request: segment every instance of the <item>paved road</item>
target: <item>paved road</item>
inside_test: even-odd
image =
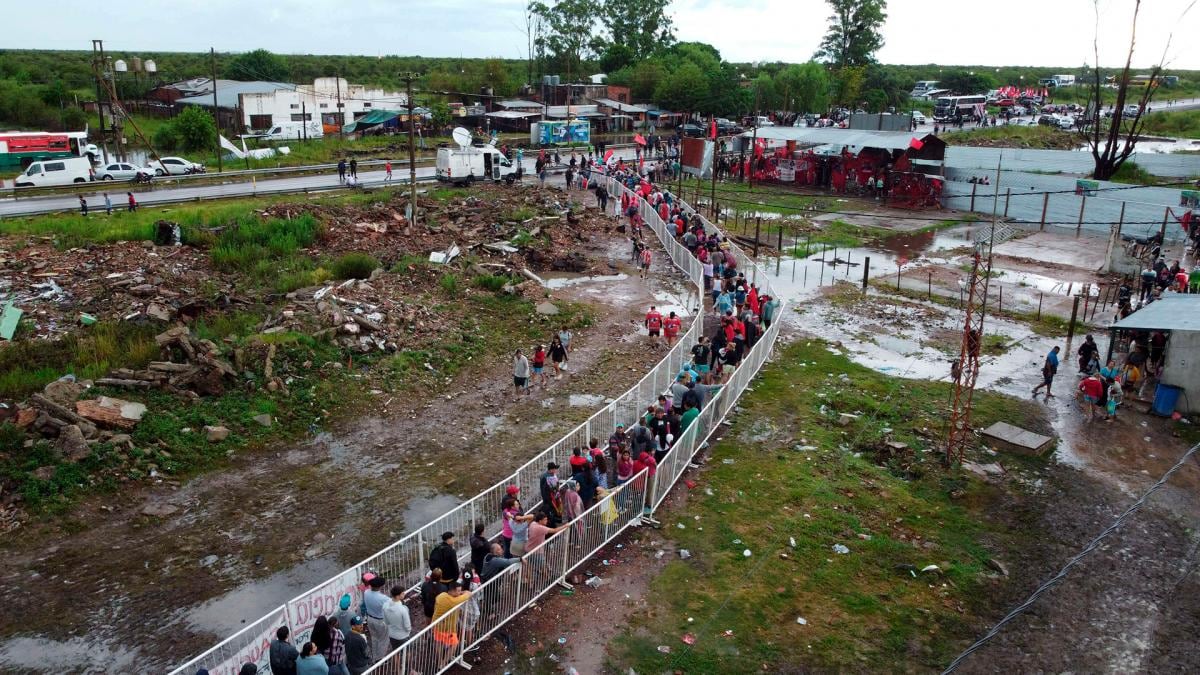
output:
[[[213,185],[167,187],[134,193],[140,206],[146,206],[190,200],[204,200],[285,192],[321,191],[340,188],[337,176],[334,172],[325,174],[252,180],[248,177],[231,178],[229,182]],[[73,211],[78,209],[78,196],[73,195],[15,199],[0,199],[0,218],[60,211]],[[360,183],[367,186],[385,186],[386,173],[380,170],[358,172]],[[95,191],[83,194],[93,212],[102,211],[104,186],[98,185]],[[108,189],[115,208],[123,208],[126,203],[125,190],[121,183]],[[418,181],[432,178],[435,174],[434,166],[418,166],[416,173]],[[393,168],[393,183],[407,184],[409,172],[407,167],[398,171]],[[524,161],[526,181],[533,177],[535,158],[527,154]],[[615,150],[615,156],[628,159],[634,156],[633,149]],[[569,153],[560,153],[564,162],[568,161]]]

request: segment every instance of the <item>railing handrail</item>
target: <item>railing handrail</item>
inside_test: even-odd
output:
[[[281,608],[287,619],[289,605],[302,602],[353,572],[356,577],[368,569],[381,569],[382,557],[415,541],[420,549],[425,531],[449,520],[460,517],[465,510],[476,516],[472,507],[480,500],[494,491],[514,483],[519,485],[523,473],[552,458],[581,433],[587,437],[594,421],[606,414],[613,414],[613,428],[621,409],[634,399],[645,400],[640,394],[643,387],[658,388],[651,391],[660,391],[670,385],[678,368],[672,364],[691,360],[685,354],[697,340],[697,335],[703,332],[704,315],[703,290],[703,276],[698,262],[688,250],[676,241],[672,233],[645,200],[636,197],[644,218],[661,240],[675,266],[684,271],[696,287],[700,308],[689,328],[674,347],[638,382],[543,451],[493,485],[468,499],[438,518],[414,530],[366,559],[284,603]],[[663,490],[656,489],[662,472],[657,472],[653,480],[647,480],[646,495],[650,507],[655,509],[665,496],[667,490],[677,482],[687,464],[679,464],[679,451],[686,445],[677,439],[675,444],[663,459],[672,458],[673,466],[677,464]],[[263,630],[262,622],[273,617],[281,609],[276,607],[263,618],[256,621],[172,671],[172,675],[184,675],[186,669],[195,667],[207,657],[217,652],[251,629]],[[728,401],[727,385],[706,401],[705,409],[714,410]],[[707,231],[715,233],[718,229],[680,199],[680,204],[692,215],[700,218]],[[611,177],[600,175],[596,180],[606,180],[616,193],[633,193]],[[757,267],[731,242],[728,248],[741,258],[739,265],[745,262],[754,270],[757,282]],[[768,347],[778,333],[777,324],[763,334],[760,344]],[[417,550],[417,564],[423,570],[424,551]],[[691,433],[693,438],[700,433],[691,427],[681,437]],[[666,375],[663,387],[657,387],[656,380]],[[760,355],[764,352],[756,346],[749,352]],[[404,571],[403,576],[412,579],[412,571]],[[492,518],[481,521],[477,518],[471,518],[477,522],[491,523]],[[762,365],[760,360],[753,368],[754,373]],[[750,376],[739,376],[746,381],[754,375],[752,371]],[[727,412],[728,408],[719,415],[722,419]],[[734,377],[741,372],[740,366]]]

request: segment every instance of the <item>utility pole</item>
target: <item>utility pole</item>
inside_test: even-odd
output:
[[[222,150],[220,142],[221,131],[219,113],[217,90],[217,73],[215,55],[215,49],[210,46],[210,54],[212,73],[213,97],[213,112],[217,135],[215,139],[216,146],[217,168],[218,173],[223,172],[222,157]]]
[[[339,136],[344,139],[344,115],[340,92],[340,74],[335,73],[335,82],[337,90],[337,108],[339,124]],[[410,127],[411,125],[411,118],[410,120]]]
[[[104,110],[101,81],[107,68],[102,40],[93,39],[93,69],[96,80],[97,108],[100,132],[100,142],[104,163],[108,163],[108,156],[107,143],[105,131]]]
[[[164,173],[167,173],[166,166],[162,164],[161,159],[154,148],[150,140],[142,132],[131,116],[128,121],[139,138],[146,146],[152,159],[158,162]],[[118,100],[112,81],[103,78],[97,68],[96,73],[98,81],[102,83],[105,91],[111,98],[109,100]]]
[[[410,196],[410,210],[411,214],[409,226],[416,224],[418,216],[416,189],[415,148],[414,131],[415,127],[414,116],[415,105],[413,96],[412,81],[417,78],[417,74],[410,72],[401,72],[398,77],[406,83],[406,101],[408,112],[408,148],[410,172],[409,190]]]
[[[757,148],[757,131],[758,127],[757,112],[759,105],[759,93],[756,88],[755,109],[751,115],[753,123],[752,144],[749,155],[749,166],[747,171],[748,189],[749,193],[753,191],[753,169],[755,162],[755,155]]]
[[[710,211],[715,222],[717,218],[716,207],[716,189],[719,152],[719,139],[715,133],[712,140],[713,144],[713,153],[710,200]],[[716,132],[715,113],[710,115],[710,123]]]
[[[306,109],[306,101],[301,97],[302,116],[302,139],[307,141],[307,121],[308,121]]]

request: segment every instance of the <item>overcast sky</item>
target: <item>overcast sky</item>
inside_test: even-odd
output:
[[[90,49],[92,38],[103,38],[108,50],[202,51],[248,51],[259,47],[282,53],[405,55],[524,58],[523,0],[358,0],[347,3],[306,0],[271,0],[262,3],[239,0],[90,0],[12,1],[5,3],[5,32],[0,48]],[[1093,60],[1094,11],[1091,0],[1021,0],[938,2],[931,0],[890,0],[880,59],[884,63],[1022,65],[1075,68]],[[730,61],[804,61],[810,57],[825,30],[829,9],[823,0],[674,0],[671,7],[680,40],[710,42]],[[1143,3],[1135,65],[1143,68],[1159,60],[1171,30],[1175,33],[1169,59],[1175,68],[1200,69],[1200,49],[1193,40],[1200,34],[1200,7],[1180,19],[1190,0],[1149,0]],[[1101,0],[1102,66],[1122,64],[1130,28],[1131,0]]]

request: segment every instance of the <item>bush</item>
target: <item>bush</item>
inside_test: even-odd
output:
[[[335,260],[330,268],[334,279],[368,279],[373,271],[381,266],[379,261],[369,254],[358,252],[353,252],[344,255]]]
[[[152,141],[155,147],[158,152],[173,152],[179,147],[179,139],[172,124],[164,124],[154,133]]]
[[[443,290],[448,294],[455,295],[459,289],[459,279],[457,275],[453,273],[446,273],[441,276],[440,284]]]
[[[212,150],[216,144],[217,136],[217,129],[213,116],[198,106],[185,106],[182,112],[172,120],[169,126],[173,128],[178,141],[178,145],[182,150],[195,151],[199,150],[203,151]]]

